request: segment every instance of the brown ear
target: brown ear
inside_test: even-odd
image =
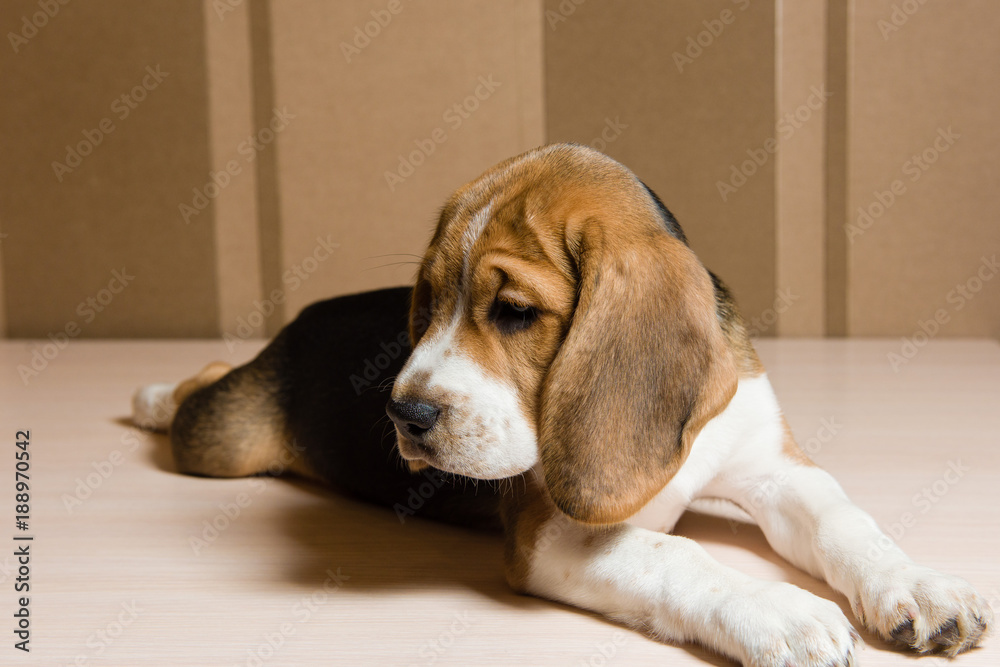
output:
[[[723,409],[736,391],[736,371],[715,313],[714,289],[708,273],[687,246],[663,233],[624,244],[606,239],[599,230],[583,233],[573,251],[579,274],[579,299],[568,334],[549,371],[543,388],[539,440],[546,485],[555,504],[570,517],[587,523],[616,524],[635,513],[663,488],[684,461],[700,428]]]

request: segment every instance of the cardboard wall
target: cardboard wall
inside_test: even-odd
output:
[[[534,1],[393,3],[394,14],[385,2],[319,3],[303,0],[270,3],[273,106],[293,117],[277,139],[275,182],[279,200],[275,219],[265,220],[277,242],[263,250],[275,257],[282,270],[265,273],[264,295],[280,290],[287,296],[287,315],[315,300],[332,295],[411,282],[445,199],[452,191],[500,160],[543,143],[540,8]]]
[[[1000,93],[990,78],[999,61],[1000,6],[988,2],[918,3],[806,0],[802,2],[553,0],[410,2],[403,0],[283,0],[69,3],[49,17],[31,0],[16,0],[0,10],[7,45],[0,49],[0,137],[9,157],[0,168],[0,327],[8,337],[46,337],[74,325],[78,336],[219,336],[236,341],[272,334],[304,305],[319,298],[410,281],[444,197],[499,160],[547,141],[576,141],[596,146],[631,167],[675,212],[704,263],[730,283],[757,335],[912,335],[931,318],[944,319],[935,336],[1000,335],[1000,287],[990,261],[1000,248],[996,187],[1000,138],[994,119]],[[912,181],[907,161],[933,147],[941,132],[958,138]],[[859,216],[899,179],[903,189],[872,223]],[[126,117],[120,98],[142,84],[148,68],[170,73],[143,90]],[[95,145],[69,172],[52,168],[90,136]],[[130,278],[122,290],[112,278],[123,269]],[[106,117],[114,130],[94,134]]]
[[[210,214],[188,226],[178,213],[178,203],[191,199],[191,188],[204,184],[209,172],[209,128],[207,120],[206,54],[201,0],[134,2],[123,0],[61,5],[51,18],[33,1],[4,2],[2,17],[4,40],[0,53],[3,102],[0,106],[0,132],[5,157],[0,162],[0,223],[6,334],[17,337],[66,333],[81,336],[215,336],[219,330],[214,238]]]
[[[855,4],[849,34],[849,76],[847,161],[847,333],[860,336],[890,335],[920,338],[920,331],[931,330],[935,336],[1000,336],[1000,190],[995,186],[1000,173],[1000,91],[996,74],[1000,67],[1000,4],[973,0],[945,3],[898,3],[885,0]]]

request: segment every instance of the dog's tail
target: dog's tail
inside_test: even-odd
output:
[[[144,386],[137,389],[132,398],[132,420],[134,425],[143,430],[166,432],[169,428],[177,409],[177,403],[173,397],[178,385],[163,382]]]
[[[132,398],[132,422],[141,429],[162,432],[168,431],[180,404],[196,390],[213,383],[233,369],[228,363],[214,362],[207,366],[197,375],[180,383],[159,383],[146,385],[137,389]]]

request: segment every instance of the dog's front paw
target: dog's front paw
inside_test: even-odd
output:
[[[722,623],[739,646],[735,652],[747,667],[786,667],[791,664],[800,667],[849,667],[854,665],[854,647],[860,637],[837,605],[790,584],[784,583],[755,583],[750,591],[724,606]]]
[[[865,582],[862,591],[852,602],[854,612],[868,628],[886,640],[922,653],[943,652],[952,657],[976,646],[988,633],[993,616],[992,608],[965,580],[924,567],[908,564],[885,571]]]

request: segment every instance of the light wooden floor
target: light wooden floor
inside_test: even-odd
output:
[[[212,480],[175,474],[164,437],[141,434],[125,425],[131,393],[140,383],[181,380],[214,358],[242,363],[261,346],[244,342],[231,355],[222,342],[72,342],[25,386],[15,367],[29,363],[38,343],[18,341],[0,344],[4,444],[0,451],[0,505],[7,527],[0,534],[0,635],[0,665],[508,665],[731,665],[693,646],[664,646],[582,611],[509,593],[501,578],[500,539],[412,519],[402,525],[391,511],[366,506],[303,484],[274,479]],[[899,351],[899,341],[763,341],[758,347],[798,440],[887,531],[897,526],[898,543],[918,561],[966,577],[1000,609],[998,510],[1000,506],[1000,344],[987,341],[934,341],[894,373],[886,354]],[[770,551],[758,529],[688,514],[678,531],[698,540],[719,560],[765,579],[786,580],[847,605],[826,586],[790,567]],[[31,430],[31,655],[14,650],[13,473],[16,429]],[[911,659],[867,635],[861,665],[944,665],[942,658]],[[1000,640],[950,663],[959,667],[1000,666]],[[954,485],[944,481],[949,466],[961,466],[964,472]],[[910,528],[898,529],[900,518],[909,511],[916,519]]]

